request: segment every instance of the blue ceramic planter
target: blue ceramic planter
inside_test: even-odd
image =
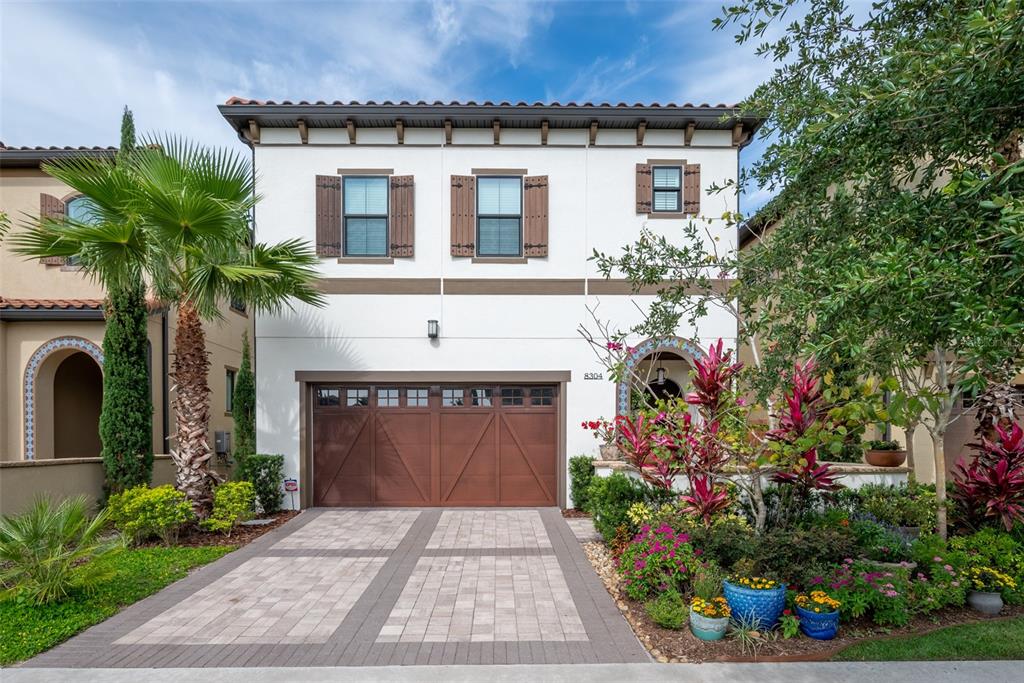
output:
[[[773,589],[767,590],[756,590],[747,588],[725,581],[723,585],[723,592],[732,613],[732,620],[741,623],[746,623],[759,630],[771,629],[776,625],[785,606],[786,584],[780,584]]]
[[[722,639],[725,634],[729,621],[729,617],[713,618],[709,618],[695,612],[691,607],[689,620],[691,632],[698,638],[705,641],[714,641]]]
[[[816,613],[796,605],[796,609],[800,620],[800,630],[809,637],[820,640],[830,640],[836,637],[839,626],[839,610],[828,613]]]

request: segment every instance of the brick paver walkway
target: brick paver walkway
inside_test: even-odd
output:
[[[309,510],[276,530],[25,664],[29,667],[210,667],[365,666],[429,664],[536,664],[639,662],[650,661],[581,551],[577,534],[555,508],[535,509],[360,509]]]

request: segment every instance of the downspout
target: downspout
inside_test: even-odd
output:
[[[167,311],[165,307],[161,314],[161,347],[162,351],[161,360],[162,392],[163,396],[162,405],[162,439],[161,454],[169,452],[169,404],[170,400],[169,381],[169,324]]]

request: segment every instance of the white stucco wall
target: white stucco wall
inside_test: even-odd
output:
[[[737,153],[728,135],[705,135],[706,146],[587,147],[586,131],[552,131],[548,143],[578,145],[550,147],[529,144],[533,136],[515,133],[517,146],[494,146],[492,130],[455,130],[454,146],[380,145],[376,135],[372,146],[339,144],[340,134],[310,131],[310,145],[270,144],[266,141],[290,139],[264,130],[256,154],[259,190],[264,198],[257,210],[257,238],[268,243],[296,237],[315,240],[315,174],[335,174],[339,168],[393,168],[395,174],[415,176],[415,257],[385,265],[345,263],[329,257],[321,260],[321,272],[327,278],[472,278],[579,279],[600,277],[589,257],[594,249],[612,253],[635,241],[645,223],[658,234],[678,234],[685,220],[650,220],[635,213],[635,164],[650,159],[679,159],[701,164],[702,212],[723,248],[732,248],[735,236],[718,216],[736,209],[734,196],[707,194],[708,187],[736,178]],[[258,450],[286,455],[286,476],[299,476],[299,388],[294,379],[295,370],[555,370],[573,373],[565,394],[567,419],[566,454],[596,453],[596,441],[577,426],[582,420],[615,415],[613,383],[584,379],[584,373],[603,371],[576,328],[590,319],[586,307],[597,305],[600,315],[627,329],[654,298],[619,295],[498,295],[332,295],[325,309],[302,306],[278,316],[257,316],[256,331]],[[530,259],[526,264],[484,264],[450,256],[450,175],[471,173],[472,168],[514,168],[549,177],[549,258]],[[679,329],[680,337],[700,337],[703,347],[720,336],[734,346],[735,320],[717,311],[693,329]],[[428,318],[440,321],[440,339],[433,343],[425,337]],[[605,136],[608,145],[635,144],[635,130],[627,135]],[[416,132],[417,142],[432,139],[430,133]],[[651,136],[660,142],[671,136]]]

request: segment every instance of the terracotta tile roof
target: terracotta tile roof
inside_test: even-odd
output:
[[[75,147],[71,146],[10,146],[0,140],[0,151],[43,152],[55,151],[68,152],[106,152],[117,153],[117,147],[107,146],[79,146]]]
[[[39,309],[54,310],[68,310],[72,309],[83,310],[102,310],[103,301],[99,299],[13,299],[0,297],[0,308],[11,310]]]
[[[564,104],[557,102],[546,103],[538,101],[531,103],[523,101],[512,103],[508,101],[496,102],[489,101],[477,102],[473,101],[461,102],[457,101],[445,102],[441,101],[427,102],[422,100],[415,102],[404,101],[396,102],[389,101],[377,102],[371,100],[365,102],[351,101],[347,102],[336,100],[329,102],[321,100],[313,101],[302,100],[298,101],[282,100],[261,100],[232,96],[224,104],[229,106],[244,105],[273,106],[275,105],[290,106],[417,106],[425,107],[436,106],[463,107],[508,107],[531,108],[537,107],[548,108],[590,108],[594,107],[609,108],[664,108],[668,109],[681,108],[689,109],[698,108],[736,108],[737,104],[715,104],[669,103],[661,104],[656,102],[648,104],[640,103],[629,104],[624,102],[613,104],[606,102],[597,103],[587,102],[582,103],[570,102]]]

